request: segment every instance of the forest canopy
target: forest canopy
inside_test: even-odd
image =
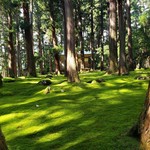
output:
[[[78,76],[75,72],[86,70],[93,70],[97,69],[101,70],[105,70],[109,73],[127,74],[136,68],[148,68],[150,65],[150,27],[150,2],[147,0],[110,0],[106,1],[100,0],[60,0],[62,1],[54,0],[35,0],[37,1],[29,0],[0,0],[0,12],[1,16],[0,23],[0,71],[3,76],[17,77],[20,76],[36,76],[38,73],[43,74],[47,74],[54,71],[56,74],[65,73],[69,75],[73,75],[79,82]],[[72,22],[67,22],[68,18],[72,18]],[[75,81],[71,76],[68,80]],[[69,68],[78,68],[71,71]],[[70,29],[74,29],[73,30],[69,33]],[[70,33],[70,38],[67,39]],[[67,59],[67,54],[70,59]],[[72,24],[71,27],[67,25]]]

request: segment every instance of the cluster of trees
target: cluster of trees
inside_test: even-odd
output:
[[[59,74],[61,70],[61,64],[60,55],[64,50],[65,59],[64,68],[65,74],[70,82],[79,82],[78,70],[84,70],[85,66],[85,61],[84,57],[86,51],[91,51],[91,69],[96,69],[98,68],[102,70],[107,69],[108,73],[128,74],[129,70],[134,70],[137,65],[140,67],[149,67],[149,61],[150,35],[150,31],[149,27],[150,21],[150,13],[149,2],[144,0],[133,0],[132,3],[128,0],[111,0],[107,1],[101,0],[53,0],[0,0],[0,12],[1,16],[0,23],[0,65],[3,76],[17,77],[23,75],[36,76],[37,72],[42,74],[54,71]],[[80,63],[78,58],[80,52]]]

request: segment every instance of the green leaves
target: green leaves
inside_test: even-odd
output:
[[[148,12],[147,12],[143,14],[139,17],[139,23],[143,26],[147,26],[150,22],[150,11]]]

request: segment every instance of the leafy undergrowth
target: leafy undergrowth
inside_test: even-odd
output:
[[[20,78],[13,82],[4,82],[3,88],[0,88],[0,122],[8,144],[9,150],[84,150],[138,150],[139,144],[137,140],[128,136],[127,134],[129,130],[137,120],[142,108],[146,93],[148,81],[146,80],[140,80],[134,79],[139,75],[145,75],[150,70],[140,70],[133,72],[128,76],[108,75],[103,72],[92,72],[80,74],[81,83],[72,83],[74,84],[67,83],[66,78],[62,76],[55,76],[51,79],[52,83],[50,93],[46,94],[45,93],[47,86],[43,86],[36,83],[40,82],[40,78]],[[96,79],[103,79],[101,83],[96,82]],[[86,83],[91,80],[95,82]]]

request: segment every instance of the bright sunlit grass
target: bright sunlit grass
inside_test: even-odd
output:
[[[108,75],[103,72],[92,72],[80,74],[81,83],[74,83],[72,84],[67,82],[65,77],[61,76],[54,76],[52,80],[51,90],[49,94],[45,94],[46,86],[38,85],[40,78],[26,78],[22,77],[13,82],[7,82],[10,78],[5,79],[4,86],[0,90],[0,122],[7,141],[8,146],[10,150],[84,150],[127,150],[138,149],[139,142],[127,135],[128,131],[137,120],[144,102],[148,81],[142,80],[136,80],[135,77],[142,74],[145,76],[149,70],[136,70],[135,72],[131,72],[129,76]],[[100,83],[96,82],[96,79],[104,79],[104,82]],[[92,79],[93,83],[86,83]]]

